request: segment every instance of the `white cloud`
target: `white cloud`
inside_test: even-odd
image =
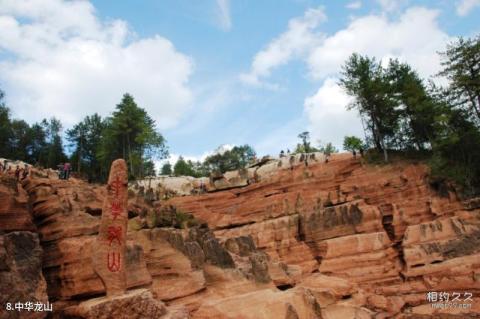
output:
[[[228,31],[231,29],[232,25],[230,10],[230,1],[228,0],[216,0],[217,8],[217,13],[218,19],[220,26],[224,31]]]
[[[402,7],[403,7],[409,3],[409,0],[376,0],[376,1],[380,6],[383,12],[393,12],[397,11]]]
[[[313,49],[307,60],[311,74],[314,78],[321,79],[338,73],[343,63],[353,52],[376,57],[380,59],[394,57],[407,62],[417,69],[422,76],[426,77],[436,74],[440,69],[440,61],[437,52],[443,49],[450,37],[439,28],[437,21],[438,11],[425,8],[415,7],[405,11],[398,20],[392,21],[386,16],[368,15],[354,20],[344,29],[328,37],[318,46]]]
[[[363,138],[363,132],[360,120],[356,112],[350,111],[346,111],[346,106],[351,102],[351,98],[337,85],[338,78],[327,78],[317,92],[312,96],[306,98],[304,104],[304,110],[307,116],[309,123],[308,129],[311,133],[311,137],[312,141],[316,141],[320,140],[325,143],[331,142],[340,149],[342,146],[344,135],[353,135]]]
[[[475,7],[479,7],[480,5],[480,0],[461,0],[456,3],[456,11],[459,16],[465,16],[469,14]]]
[[[262,50],[255,55],[252,63],[250,72],[241,74],[240,78],[244,83],[256,86],[266,86],[274,89],[277,86],[262,83],[262,78],[268,77],[273,69],[277,67],[285,64],[295,57],[301,57],[321,40],[321,34],[316,32],[318,25],[327,19],[323,7],[314,9],[308,9],[305,13],[303,17],[291,19],[288,24],[287,30],[275,39],[274,39]]]
[[[160,128],[173,127],[190,105],[193,97],[187,82],[193,70],[193,61],[187,56],[178,52],[169,40],[157,35],[147,38],[138,38],[123,20],[101,21],[96,17],[94,8],[89,1],[35,0],[3,0],[0,10],[0,49],[13,57],[0,63],[0,77],[15,116],[31,121],[37,121],[48,114],[59,118],[68,126],[79,120],[84,116],[96,112],[106,116],[112,111],[125,92],[132,93],[140,107],[144,107],[157,122]]]
[[[362,4],[362,2],[360,1],[355,1],[348,3],[346,6],[346,8],[354,10],[361,8]]]
[[[354,52],[375,57],[384,62],[391,58],[397,58],[410,64],[424,77],[435,75],[441,67],[437,52],[443,50],[451,38],[441,30],[437,22],[438,11],[420,7],[411,7],[395,17],[386,14],[365,16],[353,19],[347,27],[331,35],[318,32],[316,26],[300,28],[303,41],[299,45],[302,54],[296,53],[289,45],[294,43],[292,33],[293,28],[290,24],[288,30],[270,43],[265,50],[259,52],[255,57],[252,64],[252,70],[249,74],[253,80],[258,81],[269,76],[272,68],[285,64],[294,58],[303,60],[307,65],[312,79],[323,81],[316,93],[304,100],[304,112],[313,140],[319,139],[325,142],[332,142],[341,148],[343,136],[348,135],[362,136],[363,132],[360,119],[355,111],[346,111],[350,99],[336,83],[343,63]],[[391,10],[394,4],[389,1],[381,1],[384,10]],[[305,21],[305,16],[291,21]],[[268,148],[268,142],[264,147]]]
[[[440,70],[440,62],[437,52],[443,49],[450,38],[439,27],[436,20],[438,11],[421,8],[412,8],[404,12],[397,21],[391,21],[384,15],[380,16],[372,15],[359,18],[351,22],[349,26],[326,38],[322,44],[313,49],[307,60],[311,75],[316,79],[324,80],[323,84],[315,95],[305,98],[305,111],[309,120],[312,136],[327,142],[331,141],[340,148],[343,136],[349,135],[363,136],[361,122],[356,112],[345,110],[350,100],[336,83],[342,65],[348,57],[354,52],[375,57],[385,62],[390,58],[398,58],[412,65],[424,77],[432,76]]]
[[[257,152],[257,157],[261,157],[265,155],[278,156],[281,150],[287,151],[288,148],[292,152],[299,141],[297,135],[301,132],[305,131],[307,125],[306,123],[306,119],[301,117],[293,118],[289,121],[277,127],[266,135],[260,138],[255,141],[254,148]]]

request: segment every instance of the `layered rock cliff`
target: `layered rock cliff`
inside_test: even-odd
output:
[[[15,309],[15,302],[32,302],[32,306],[37,303],[45,304],[48,300],[46,283],[42,271],[42,261],[43,253],[36,227],[33,222],[28,203],[28,196],[13,176],[6,174],[0,174],[0,302],[1,306],[0,313],[0,318],[44,318],[47,314],[42,312],[23,314],[10,309]]]
[[[327,163],[323,162],[279,168],[275,172],[255,183],[243,187],[195,196],[176,197],[169,200],[169,204],[206,222],[223,243],[239,236],[250,236],[258,248],[267,253],[271,261],[282,263],[295,288],[308,284],[318,275],[340,278],[359,288],[340,303],[368,309],[369,315],[402,316],[438,313],[458,314],[461,318],[479,310],[477,299],[469,304],[468,309],[434,309],[426,298],[428,292],[469,292],[478,297],[480,286],[479,270],[480,262],[480,208],[477,201],[462,203],[454,192],[445,187],[439,190],[429,183],[427,166],[421,164],[401,163],[383,166],[363,165],[361,159],[342,154],[334,157]],[[280,281],[276,286],[282,289],[285,285]]]
[[[404,162],[381,166],[367,165],[347,154],[334,155],[327,163],[321,154],[310,154],[276,160],[267,159],[247,169],[205,179],[166,178],[136,182],[129,193],[126,263],[128,293],[106,299],[104,284],[94,269],[92,259],[106,190],[103,185],[92,185],[73,178],[68,181],[60,180],[53,174],[37,171],[20,184],[10,177],[0,179],[0,286],[3,302],[15,302],[30,298],[53,303],[53,317],[64,318],[337,318],[421,318],[442,317],[466,318],[480,315],[478,295],[480,288],[480,200],[462,202],[452,189],[429,184],[427,167],[421,164]],[[451,300],[454,293],[472,294],[472,301],[461,302],[469,307],[450,309],[434,307],[427,297],[430,292],[448,293]],[[0,318],[29,318],[26,312],[3,311]]]

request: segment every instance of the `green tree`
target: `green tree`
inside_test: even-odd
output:
[[[209,176],[211,172],[210,169],[207,164],[203,163],[199,161],[195,161],[197,162],[192,162],[192,165],[196,175],[194,176],[199,177],[207,177]]]
[[[294,154],[318,152],[320,150],[310,145],[310,135],[308,131],[304,131],[298,135],[298,137],[301,141],[301,143],[297,143],[296,147],[293,152]]]
[[[103,133],[101,149],[99,153],[99,158],[103,163],[104,166],[108,166],[115,158],[122,158],[127,161],[129,168],[129,172],[133,178],[142,178],[145,171],[144,165],[148,160],[164,158],[167,154],[164,137],[155,129],[155,122],[147,113],[143,108],[138,107],[132,96],[126,93],[122,99],[121,103],[116,106],[116,110],[111,117],[106,120],[106,127]]]
[[[84,173],[90,181],[99,181],[103,180],[108,172],[108,168],[102,167],[102,166],[99,160],[100,149],[102,144],[101,141],[103,132],[106,126],[105,122],[101,117],[101,116],[95,113],[95,114],[86,117],[67,131],[67,137],[71,147],[74,147],[74,151],[72,152],[71,159],[74,164],[74,168],[80,173]]]
[[[196,175],[191,161],[185,161],[183,157],[181,155],[175,164],[173,172],[175,176],[194,176]]]
[[[310,153],[310,135],[308,131],[304,131],[298,135],[298,138],[301,139],[302,144],[301,144],[303,147],[303,152],[308,153]],[[298,147],[297,148],[298,150]]]
[[[391,93],[395,102],[395,108],[398,112],[399,116],[398,130],[395,139],[397,147],[402,149],[411,148],[422,150],[429,147],[434,137],[434,128],[435,118],[438,114],[436,104],[433,98],[429,93],[422,80],[418,75],[408,64],[399,62],[398,60],[390,60],[388,67],[386,70],[388,80],[391,86]]]
[[[47,138],[46,133],[44,126],[40,123],[34,123],[30,128],[28,135],[29,144],[28,146],[29,162],[33,164],[38,164],[44,167],[48,166],[47,165],[48,151],[48,144],[46,138]]]
[[[348,151],[352,152],[355,151],[353,150],[358,151],[364,147],[363,141],[360,138],[353,136],[345,136],[344,139],[343,144],[343,148]]]
[[[52,168],[56,168],[57,165],[66,161],[68,157],[65,155],[61,136],[62,126],[61,121],[53,117],[49,120],[43,119],[40,125],[44,128],[46,135],[46,143],[45,147],[46,159],[45,167]]]
[[[228,171],[244,168],[252,161],[256,154],[254,150],[251,146],[247,145],[243,145],[241,146],[236,146],[229,150],[222,152],[217,151],[214,155],[211,155],[206,158],[204,162],[204,166],[202,169],[209,172],[219,172],[224,173]]]
[[[319,151],[327,155],[333,154],[334,153],[338,153],[338,149],[330,142],[328,142],[328,143],[324,145],[320,145]]]
[[[10,157],[11,148],[10,147],[10,141],[12,133],[11,130],[11,125],[10,112],[9,108],[5,105],[4,98],[4,92],[0,89],[0,154],[5,157]]]
[[[146,160],[143,165],[143,171],[142,175],[145,176],[154,177],[156,176],[156,172],[154,162],[151,160]]]
[[[11,121],[11,134],[9,143],[10,147],[9,157],[13,159],[24,161],[30,161],[31,159],[29,155],[30,136],[29,132],[31,127],[23,120],[17,120],[15,119]]]
[[[164,164],[161,169],[161,175],[171,175],[172,173],[172,165],[168,162]]]
[[[436,125],[439,132],[433,145],[432,172],[434,176],[447,178],[456,182],[462,189],[464,196],[472,196],[480,193],[480,132],[473,122],[469,118],[467,114],[467,110],[448,108],[441,117],[437,119]]]
[[[364,120],[371,135],[374,144],[378,151],[383,151],[385,160],[388,162],[387,143],[395,134],[398,128],[398,120],[399,114],[395,107],[395,101],[393,100],[391,87],[384,70],[380,64],[374,58],[364,57],[357,54],[352,54],[346,62],[342,69],[342,77],[339,83],[346,91],[350,95],[354,98],[352,103],[346,108],[351,109],[356,109]]]
[[[84,158],[86,154],[87,134],[87,129],[85,124],[82,120],[82,122],[78,123],[71,129],[67,130],[67,139],[71,142],[70,146],[75,146],[75,150],[72,154],[71,158],[76,160],[76,164],[75,167],[78,174],[82,173],[82,166],[86,164],[84,164]]]
[[[460,38],[454,42],[449,44],[446,51],[440,53],[443,60],[441,65],[445,68],[438,74],[448,78],[450,82],[450,86],[448,92],[450,96],[454,101],[454,105],[462,108],[466,110],[470,116],[476,118],[477,125],[480,121],[480,34],[476,38],[470,39],[466,39]]]

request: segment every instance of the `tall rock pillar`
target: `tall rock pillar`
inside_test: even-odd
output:
[[[107,296],[111,296],[124,294],[126,290],[126,274],[125,270],[126,240],[128,216],[127,207],[128,196],[127,192],[128,174],[126,162],[122,159],[117,159],[112,163],[107,186],[107,195],[103,204],[101,220],[98,237],[94,246],[93,261],[94,269],[101,278],[106,288]]]

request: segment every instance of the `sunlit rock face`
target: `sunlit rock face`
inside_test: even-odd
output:
[[[108,188],[104,185],[95,185],[73,178],[68,181],[60,180],[52,172],[38,171],[21,183],[7,179],[0,179],[0,276],[6,275],[0,282],[2,292],[15,285],[18,295],[35,297],[53,303],[53,318],[106,318],[113,310],[118,318],[364,318],[402,318],[454,316],[464,318],[480,313],[478,295],[480,291],[480,201],[475,199],[463,203],[453,191],[437,192],[428,182],[428,168],[422,164],[402,163],[378,166],[367,165],[347,154],[334,154],[327,163],[320,153],[276,160],[268,159],[247,169],[205,179],[162,177],[148,187],[147,181],[139,181],[137,190],[132,184],[127,194],[128,229],[125,246],[125,293],[108,296],[105,284],[95,270],[96,243]],[[472,292],[471,308],[454,310],[433,308],[425,297],[432,292]],[[24,246],[32,250],[27,261],[19,257]],[[35,278],[36,285],[25,285],[25,278]],[[18,274],[28,272],[29,276],[23,278]]]
[[[384,313],[387,317],[410,311],[419,314],[448,313],[449,310],[433,309],[425,297],[429,291],[445,292],[468,291],[478,295],[480,288],[479,268],[480,264],[479,246],[480,206],[477,199],[462,203],[453,191],[437,192],[428,182],[429,169],[425,165],[406,163],[378,166],[364,165],[361,161],[345,154],[333,155],[328,163],[321,161],[289,167],[278,161],[275,167],[270,163],[269,173],[247,186],[193,196],[181,196],[170,199],[168,203],[207,222],[219,239],[226,242],[239,236],[251,236],[256,246],[268,255],[270,262],[281,262],[295,285],[303,285],[312,274],[318,273],[336,278],[343,278],[357,285],[358,290],[352,293],[350,304],[373,311],[370,315]],[[338,313],[351,313],[352,309],[330,308],[323,317]],[[470,312],[480,311],[473,300],[469,309],[455,312],[461,317]]]

